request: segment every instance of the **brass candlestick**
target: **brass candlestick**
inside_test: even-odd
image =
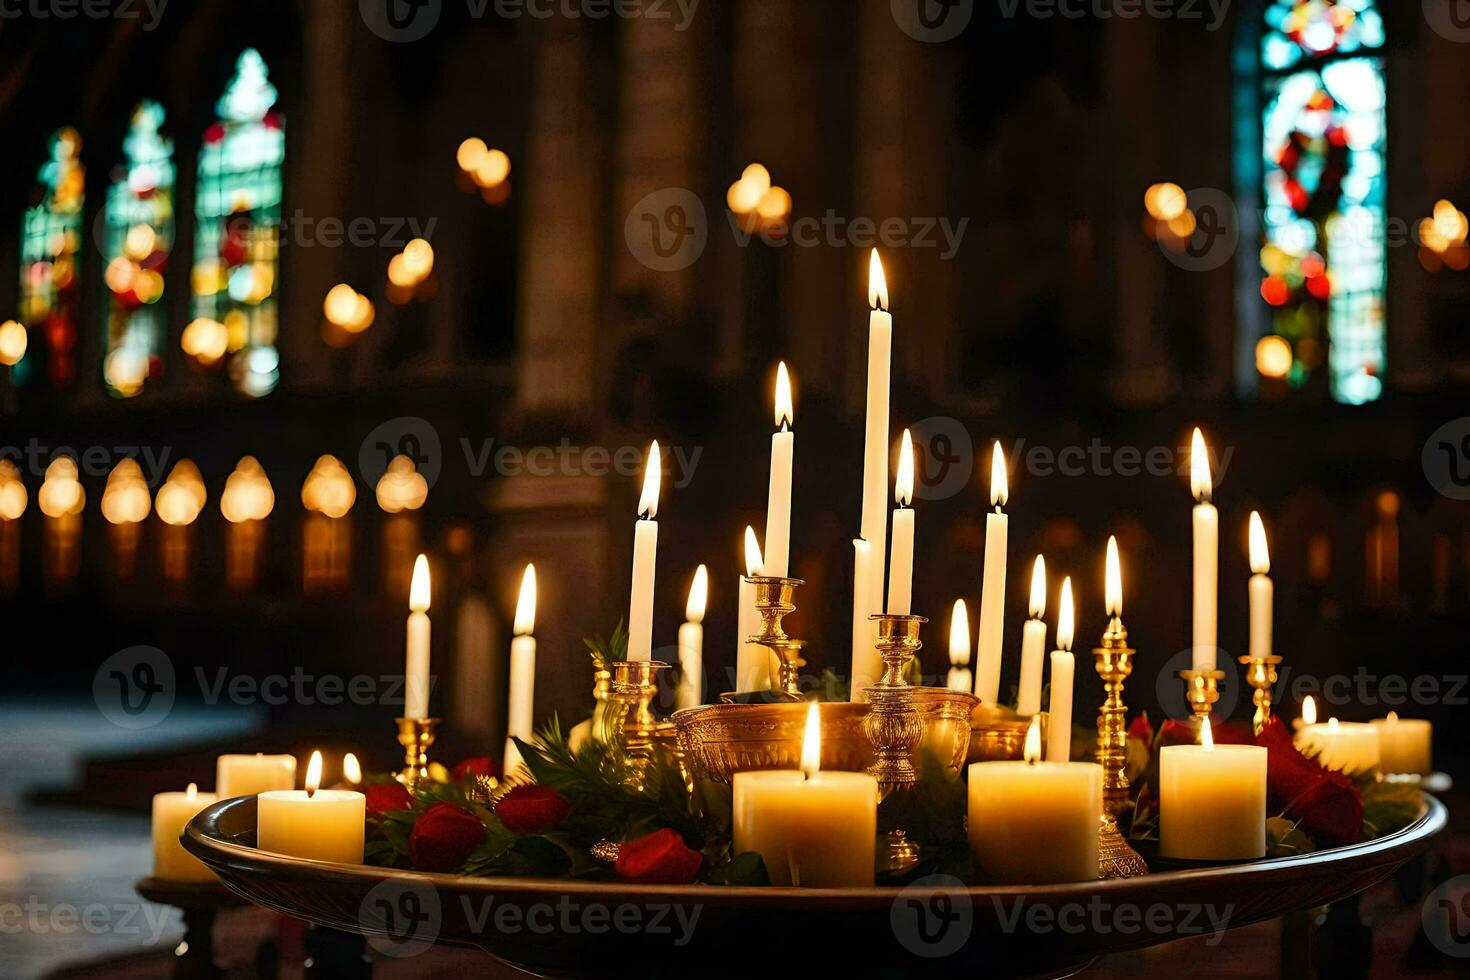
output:
[[[1259,734],[1272,718],[1273,687],[1278,678],[1277,667],[1283,660],[1280,656],[1270,655],[1258,657],[1248,655],[1239,657],[1239,662],[1247,667],[1246,680],[1254,688],[1253,701],[1255,706],[1254,721],[1254,733]]]
[[[924,733],[924,718],[918,706],[915,690],[905,679],[906,668],[921,647],[920,628],[927,618],[913,615],[875,614],[869,618],[878,623],[878,638],[875,645],[884,666],[882,677],[865,691],[870,711],[864,721],[864,732],[874,749],[875,759],[866,771],[877,780],[883,798],[887,798],[893,791],[913,787],[919,781],[914,759]],[[913,868],[919,860],[918,849],[902,827],[888,827],[883,858],[884,867],[890,872],[901,873]]]
[[[397,740],[405,751],[405,767],[394,777],[412,792],[419,780],[428,778],[428,750],[435,743],[438,718],[396,718],[398,732]]]
[[[1127,631],[1118,615],[1111,618],[1099,647],[1094,649],[1095,667],[1104,684],[1106,696],[1097,718],[1098,738],[1097,760],[1103,768],[1103,808],[1099,828],[1099,877],[1107,879],[1143,876],[1148,873],[1147,865],[1122,837],[1118,819],[1130,806],[1129,787],[1126,771],[1127,738],[1126,723],[1126,707],[1123,697],[1124,684],[1133,671],[1132,659],[1135,652],[1127,643]]]
[[[611,670],[611,681],[601,731],[594,732],[594,736],[626,753],[638,780],[636,788],[642,789],[641,775],[652,759],[660,736],[660,726],[651,708],[652,699],[657,692],[657,673],[669,667],[667,663],[649,660],[615,661],[605,665]]]
[[[755,606],[761,617],[761,632],[748,638],[750,642],[765,646],[773,652],[779,661],[779,673],[774,690],[792,699],[800,699],[798,679],[799,670],[805,663],[801,656],[805,641],[790,637],[784,632],[783,618],[795,610],[794,593],[797,586],[804,584],[801,579],[761,576],[746,578],[755,587]]]
[[[1217,670],[1201,671],[1190,669],[1179,671],[1177,675],[1186,683],[1186,696],[1196,728],[1210,715],[1214,704],[1219,701],[1218,683],[1226,677],[1225,672]]]

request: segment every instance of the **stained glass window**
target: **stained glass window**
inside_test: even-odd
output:
[[[77,377],[77,317],[85,174],[79,159],[82,141],[74,129],[64,128],[51,137],[47,160],[40,169],[34,204],[24,212],[21,244],[21,319],[32,335],[31,351],[35,352],[39,335],[47,378],[57,387],[68,385]],[[29,376],[31,354],[16,365],[14,377],[19,383]]]
[[[114,175],[106,203],[104,242],[105,282],[108,292],[105,312],[103,378],[111,392],[124,398],[135,394],[160,373],[162,344],[166,329],[166,312],[161,302],[164,292],[164,273],[175,239],[174,191],[175,173],[172,141],[160,133],[165,113],[158,103],[146,100],[137,107],[124,143],[123,161]]]
[[[230,380],[239,391],[254,398],[271,392],[279,381],[277,287],[284,148],[283,118],[274,109],[278,93],[270,81],[266,64],[258,52],[249,48],[239,58],[236,71],[217,106],[218,121],[207,130],[200,153],[196,206],[196,260],[192,275],[193,319],[183,337],[184,350],[202,364],[226,362]]]
[[[1381,395],[1385,357],[1386,203],[1385,162],[1386,110],[1383,22],[1375,0],[1269,0],[1259,52],[1260,160],[1260,186],[1253,189],[1261,205],[1260,299],[1268,310],[1263,336],[1247,338],[1256,346],[1257,375],[1301,389],[1324,381],[1334,400],[1351,404],[1368,403]]]

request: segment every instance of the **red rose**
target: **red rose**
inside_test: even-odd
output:
[[[488,757],[473,757],[465,759],[453,768],[451,775],[454,782],[462,782],[474,776],[499,776],[499,771],[493,760]]]
[[[1197,744],[1199,739],[1198,731],[1192,718],[1187,721],[1179,721],[1171,718],[1165,720],[1158,733],[1158,746]],[[1211,721],[1211,733],[1216,744],[1252,744],[1252,739],[1249,731],[1230,722],[1220,720],[1212,716]]]
[[[460,866],[485,839],[485,827],[474,813],[451,803],[444,802],[432,806],[415,821],[410,840],[410,857],[415,869],[434,872],[450,871]]]
[[[1316,761],[1306,758],[1295,747],[1292,735],[1278,718],[1274,717],[1255,739],[1255,744],[1265,746],[1268,752],[1268,794],[1273,808],[1298,821],[1302,830],[1321,843],[1336,846],[1354,843],[1362,838],[1363,808],[1361,796],[1350,779],[1321,767]]]
[[[362,788],[366,798],[366,807],[369,813],[379,815],[396,810],[406,810],[412,807],[412,797],[406,788],[394,779],[389,781],[365,784]]]
[[[1147,746],[1152,746],[1154,731],[1146,711],[1139,714],[1128,727],[1126,735],[1130,738],[1140,740]]]
[[[621,845],[616,865],[617,874],[624,879],[645,883],[686,884],[695,880],[702,863],[702,855],[688,847],[678,832],[665,828]]]
[[[537,785],[528,785],[512,789],[497,803],[494,812],[508,830],[521,834],[539,834],[556,827],[570,811],[570,803],[554,790]]]

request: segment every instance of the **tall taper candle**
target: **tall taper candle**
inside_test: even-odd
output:
[[[874,587],[881,598],[882,584],[881,558],[874,551],[873,543],[858,537],[854,542],[854,590],[850,687],[850,700],[854,702],[864,701],[867,687],[877,682],[882,674],[881,657],[875,646],[876,633],[869,618]]]
[[[694,707],[702,704],[704,687],[702,654],[703,640],[703,620],[706,610],[708,586],[708,572],[705,564],[700,564],[693,577],[686,604],[686,620],[680,627],[678,635],[678,652],[680,668],[680,680],[676,695],[676,708]]]
[[[951,665],[947,680],[948,690],[966,693],[970,693],[973,688],[972,672],[969,666],[971,651],[970,628],[967,607],[963,599],[956,599],[953,606],[951,622],[949,646],[949,657]]]
[[[1063,580],[1060,600],[1057,633],[1057,649],[1051,653],[1052,671],[1051,675],[1047,762],[1067,762],[1070,758],[1075,661],[1071,649],[1073,641],[1075,617],[1070,577]]]
[[[892,325],[886,281],[877,250],[871,252],[868,293],[870,309],[864,468],[861,523],[861,537],[870,542],[878,569],[884,569],[886,532],[890,418],[890,382]],[[864,615],[881,612],[879,608],[867,609]]]
[[[915,533],[915,514],[910,506],[913,495],[914,471],[913,448],[909,429],[903,432],[895,486],[895,501],[897,505],[892,518],[892,546],[890,558],[889,589],[887,608],[888,614],[907,615],[911,613],[913,568]]]
[[[994,511],[987,515],[983,581],[977,645],[978,659],[975,693],[985,705],[994,706],[998,701],[1003,642],[1008,530],[1008,519],[1002,509],[1008,501],[1008,485],[1005,459],[998,440],[994,445],[992,458],[990,500]]]
[[[1029,596],[1029,609],[1030,617],[1023,627],[1020,682],[1018,692],[1017,713],[1023,715],[1036,715],[1041,709],[1042,680],[1046,655],[1045,649],[1047,629],[1044,619],[1046,596],[1046,579],[1044,556],[1038,555],[1034,563]]]
[[[405,681],[405,699],[404,718],[429,718],[431,624],[427,612],[430,607],[431,596],[430,579],[426,556],[420,553],[415,561],[410,590],[410,615],[407,622]]]
[[[648,453],[641,496],[638,508],[639,518],[636,522],[630,598],[628,650],[627,655],[630,661],[651,660],[652,620],[658,528],[656,519],[661,476],[661,457],[658,443],[654,440]]]
[[[778,367],[775,393],[775,423],[777,430],[772,436],[765,538],[764,567],[768,576],[788,577],[792,496],[794,433],[791,429],[794,416],[789,378],[784,360]]]
[[[1269,553],[1263,523],[1258,512],[1253,511],[1250,516],[1249,533],[1249,552],[1252,575],[1249,581],[1249,618],[1250,628],[1249,656],[1254,657],[1272,657],[1274,585],[1269,575],[1270,567]]]
[[[1218,533],[1218,512],[1211,503],[1212,481],[1206,447],[1201,431],[1197,428],[1193,432],[1191,454],[1191,487],[1197,503],[1193,510],[1193,599],[1192,664],[1195,671],[1212,671],[1216,669],[1217,651]]]
[[[521,762],[521,756],[511,737],[530,743],[534,735],[533,711],[536,651],[537,646],[534,633],[537,593],[537,581],[534,565],[528,563],[524,570],[513,622],[514,637],[510,649],[508,722],[503,771],[510,774]]]
[[[737,675],[737,692],[745,693],[769,690],[771,685],[770,668],[771,651],[766,647],[750,642],[749,637],[760,632],[761,619],[756,608],[755,587],[750,578],[764,575],[764,562],[753,528],[747,525],[744,538],[744,550],[746,574],[740,579],[738,596]]]

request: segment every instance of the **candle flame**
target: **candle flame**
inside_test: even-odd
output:
[[[1105,612],[1110,617],[1120,617],[1122,609],[1122,583],[1119,553],[1115,536],[1110,536],[1107,545],[1105,568]]]
[[[1191,452],[1191,487],[1193,495],[1198,502],[1205,503],[1210,502],[1212,490],[1212,482],[1207,451],[1202,433],[1199,428],[1195,428],[1192,435]]]
[[[355,754],[350,752],[345,754],[342,766],[343,775],[346,782],[354,786],[360,784],[362,780],[362,773],[360,764]]]
[[[821,722],[818,702],[812,701],[809,705],[805,726],[801,759],[801,769],[806,779],[812,779],[820,769],[821,749]]]
[[[686,605],[686,621],[696,624],[702,623],[706,611],[708,591],[708,574],[707,567],[701,563],[697,568],[691,584]]]
[[[1064,651],[1070,651],[1072,647],[1074,634],[1074,606],[1072,589],[1070,577],[1066,577],[1063,582],[1061,592],[1057,632],[1058,649]]]
[[[1332,732],[1337,732],[1340,723],[1336,717],[1330,717],[1328,723],[1328,729]]]
[[[763,574],[763,557],[753,527],[748,525],[745,532],[744,544],[745,556],[746,578],[752,578]]]
[[[895,500],[900,507],[907,507],[912,503],[915,471],[913,444],[909,430],[905,429],[903,433],[895,483]]]
[[[431,603],[431,596],[430,575],[426,555],[420,553],[416,558],[411,580],[409,605],[412,612],[427,612]]]
[[[514,617],[513,626],[514,635],[527,636],[534,632],[537,598],[537,579],[534,564],[528,563],[524,570]]]
[[[1032,571],[1029,601],[1029,613],[1031,619],[1040,619],[1044,616],[1046,604],[1046,576],[1044,556],[1037,555]]]
[[[1041,739],[1040,714],[1032,716],[1027,732],[1024,745],[1024,762],[1034,766],[1041,758]]]
[[[955,600],[952,612],[949,645],[949,658],[952,666],[961,667],[968,665],[971,654],[970,631],[966,602],[961,598]]]
[[[888,291],[884,272],[876,247],[871,252],[870,262],[868,295],[870,308],[874,310],[888,310],[889,302]]]
[[[991,474],[990,502],[992,506],[997,508],[1004,507],[1008,501],[1008,483],[1006,462],[999,441],[995,441],[993,448]]]
[[[1390,711],[1387,717],[1386,721],[1389,723],[1396,723],[1399,721],[1399,717],[1395,711]]]
[[[305,778],[305,790],[308,798],[312,797],[320,786],[323,765],[321,752],[317,749],[311,755]]]
[[[196,783],[191,782],[186,789],[186,799],[191,801],[195,799],[198,791]]]
[[[1301,710],[1301,720],[1306,725],[1313,725],[1317,723],[1318,715],[1316,703],[1313,697],[1309,695],[1304,698]]]
[[[1270,570],[1270,562],[1267,541],[1264,526],[1259,512],[1251,511],[1249,526],[1249,550],[1251,571],[1255,574],[1267,574]]]
[[[778,366],[775,389],[775,425],[779,428],[788,427],[794,420],[794,413],[790,381],[786,365],[783,360]]]
[[[1208,715],[1202,719],[1199,739],[1200,745],[1209,750],[1213,750],[1215,745],[1210,721]]]
[[[651,445],[647,459],[642,490],[638,510],[640,516],[651,520],[656,517],[661,477],[661,456],[659,446],[655,439]]]

